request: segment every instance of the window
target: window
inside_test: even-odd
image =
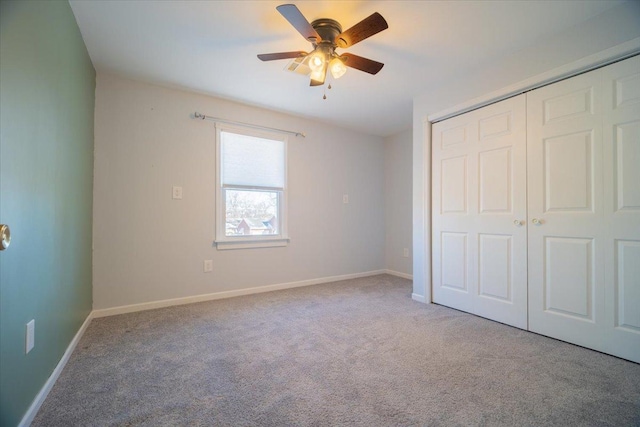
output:
[[[217,214],[216,245],[220,249],[284,246],[288,242],[286,218],[286,164],[287,138],[283,135],[232,126],[218,124],[216,128],[217,164]]]

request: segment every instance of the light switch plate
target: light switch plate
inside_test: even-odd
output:
[[[204,272],[212,272],[213,268],[213,261],[211,260],[204,260]]]
[[[182,199],[183,194],[183,190],[182,187],[178,186],[173,186],[172,191],[172,198],[175,199]]]
[[[348,194],[344,194],[343,197],[343,202],[344,204],[348,204],[349,202],[349,198]]]

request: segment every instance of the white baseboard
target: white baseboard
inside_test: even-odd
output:
[[[18,426],[21,427],[28,427],[33,421],[41,406],[45,400],[64,368],[91,321],[93,317],[93,311],[87,317],[75,335],[52,373],[34,400],[22,419]]]
[[[408,274],[399,272],[392,270],[388,270],[387,268],[386,273],[388,274],[407,279],[412,280],[413,280],[413,275]],[[412,299],[419,302],[423,303],[427,303],[426,299],[423,295],[415,294],[417,293],[412,293]]]
[[[412,295],[412,299],[418,302],[425,303],[426,303],[426,299],[425,296],[414,293]]]
[[[385,273],[388,274],[399,277],[404,278],[409,280],[413,280],[413,275],[395,271],[387,269],[386,271],[385,269]]]
[[[278,284],[227,291],[163,300],[149,302],[115,307],[103,309],[97,309],[92,312],[94,318],[102,317],[135,312],[166,307],[221,299],[253,294],[313,285],[357,278],[372,276],[387,273],[387,270],[376,270],[373,271],[335,276]]]

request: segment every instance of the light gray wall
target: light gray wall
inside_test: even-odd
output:
[[[632,1],[610,9],[595,17],[558,34],[553,34],[544,39],[534,41],[531,45],[506,57],[502,60],[490,62],[462,70],[456,75],[449,76],[428,91],[414,97],[413,118],[413,196],[414,294],[423,296],[429,292],[431,278],[429,225],[431,173],[430,146],[426,144],[426,136],[430,131],[430,127],[425,126],[426,117],[461,103],[538,75],[640,37],[640,2]]]
[[[94,236],[94,308],[100,309],[147,302],[384,269],[384,144],[382,139],[336,128],[330,125],[198,94],[146,84],[98,72],[96,95],[95,133]],[[307,138],[290,137],[288,151],[289,215],[290,245],[286,247],[219,251],[213,246],[215,225],[215,131],[213,122],[190,119],[194,111],[227,119],[306,132]],[[183,186],[183,200],[171,200],[172,185]],[[204,259],[213,259],[214,272],[203,273]],[[343,204],[343,194],[349,194],[349,204]]]
[[[91,249],[93,150],[93,125],[95,72],[68,2],[1,1],[0,10],[0,221],[11,226],[12,242],[8,249],[0,253],[0,425],[10,427],[18,424],[49,377],[91,310]],[[25,324],[35,319],[35,347],[25,355]]]
[[[385,213],[385,257],[387,269],[407,275],[412,275],[412,157],[412,129],[402,132],[384,139]],[[403,251],[406,247],[409,252],[408,257],[404,257]]]

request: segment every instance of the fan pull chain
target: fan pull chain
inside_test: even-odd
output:
[[[326,94],[326,90],[325,89],[323,96],[323,100],[326,100],[327,98]],[[330,90],[332,89],[332,87],[330,83],[329,82],[327,89]]]

